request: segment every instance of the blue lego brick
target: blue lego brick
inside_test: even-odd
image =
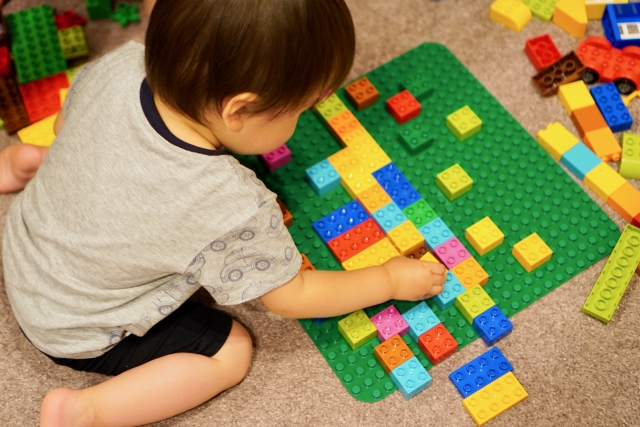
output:
[[[409,333],[414,340],[418,343],[418,337],[434,327],[435,326],[441,323],[440,319],[436,316],[428,305],[424,301],[402,314],[402,316],[409,325]]]
[[[455,302],[456,297],[467,290],[464,287],[459,281],[454,274],[449,271],[447,273],[447,278],[442,292],[432,298],[435,303],[442,310],[446,310],[452,306]]]
[[[453,233],[440,217],[439,217],[419,228],[419,231],[424,238],[427,245],[431,251],[453,237],[455,237]]]
[[[373,217],[380,227],[384,230],[385,234],[388,234],[392,229],[405,222],[407,218],[400,208],[395,202],[391,202],[391,203],[378,210],[373,213]]]
[[[606,38],[609,40],[614,47],[621,49],[627,46],[640,46],[640,33],[637,32],[637,23],[640,22],[640,7],[633,3],[627,4],[610,4],[606,5],[602,20],[602,24]]]
[[[313,223],[313,227],[323,240],[325,244],[334,238],[370,218],[370,217],[359,201],[352,201],[347,204],[319,220]]]
[[[586,174],[603,161],[581,141],[577,144],[562,155],[561,159],[561,163],[566,167],[578,178],[583,181]]]
[[[327,159],[325,159],[315,165],[305,170],[305,172],[309,182],[316,192],[317,194],[321,196],[334,189],[340,187],[340,176],[335,169]]]
[[[316,324],[320,324],[329,319],[327,318],[315,318],[313,319]]]
[[[431,384],[432,379],[425,369],[415,356],[413,357],[391,371],[391,379],[401,392],[406,399],[408,399],[414,396],[421,391],[427,388]]]
[[[607,83],[602,85],[591,87],[590,92],[605,120],[613,132],[619,132],[628,130],[632,127],[633,120],[629,111],[623,102],[617,89],[615,83]]]
[[[453,384],[463,397],[466,398],[480,389],[494,381],[503,375],[513,370],[513,368],[498,348],[494,347],[475,359],[451,373],[449,377]]]
[[[494,306],[474,318],[472,325],[474,329],[488,346],[494,345],[497,342],[511,333],[513,325],[498,306]]]
[[[380,185],[389,195],[394,202],[402,209],[407,207],[421,198],[421,196],[413,186],[399,170],[394,163],[390,163],[373,172],[373,176]]]

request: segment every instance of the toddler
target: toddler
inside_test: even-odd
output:
[[[392,299],[419,300],[441,293],[445,278],[444,266],[398,256],[380,266],[353,271],[300,271],[301,258],[283,222],[275,194],[229,154],[265,154],[290,139],[300,114],[342,83],[351,67],[355,47],[354,24],[343,0],[158,0],[152,12],[145,46],[130,42],[82,69],[74,80],[55,126],[57,138],[45,157],[43,151],[0,153],[1,161],[0,189],[19,189],[28,183],[9,209],[3,243],[5,287],[17,321],[28,340],[56,364],[112,376],[102,383],[79,391],[61,387],[47,394],[41,406],[41,426],[125,426],[145,424],[173,416],[200,404],[243,380],[251,362],[252,344],[248,332],[226,313],[188,300],[201,285],[223,306],[258,298],[274,313],[293,318],[337,316]]]

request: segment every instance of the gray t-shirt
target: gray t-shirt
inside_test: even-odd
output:
[[[103,354],[130,333],[140,336],[183,303],[202,285],[219,304],[237,304],[257,297],[291,280],[298,273],[302,260],[284,224],[275,196],[251,171],[220,150],[203,150],[161,135],[141,103],[144,76],[144,46],[131,42],[82,69],[71,87],[63,109],[66,122],[34,178],[16,198],[9,211],[3,241],[3,258],[6,289],[15,317],[30,341],[40,350],[55,357],[88,358]]]

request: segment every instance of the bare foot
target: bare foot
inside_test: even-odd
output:
[[[88,407],[83,401],[83,391],[64,388],[58,388],[48,393],[45,397],[41,406],[40,419],[40,427],[77,427],[92,426],[94,423],[94,415],[91,407]]]
[[[48,147],[43,147],[26,144],[16,144],[5,148],[0,153],[0,193],[7,193],[22,190],[30,180],[34,177],[48,150]]]

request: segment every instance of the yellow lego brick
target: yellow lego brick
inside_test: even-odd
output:
[[[349,146],[360,162],[361,164],[367,172],[372,173],[377,170],[390,163],[391,163],[391,159],[377,143],[371,138],[362,138],[362,139],[351,142]]]
[[[628,107],[631,101],[636,98],[640,96],[640,90],[637,90],[628,95],[623,95],[622,98],[624,104]]]
[[[466,289],[469,289],[475,285],[479,285],[483,286],[488,282],[489,276],[487,272],[480,265],[474,257],[470,257],[460,263],[451,269],[452,272],[455,276]]]
[[[559,122],[555,122],[548,125],[547,128],[538,132],[537,137],[538,142],[555,160],[560,161],[562,155],[579,142],[578,138],[576,137],[561,124]]]
[[[446,125],[449,130],[456,136],[458,140],[462,141],[479,132],[482,126],[482,120],[473,112],[469,106],[465,106],[447,116]]]
[[[519,32],[528,24],[532,17],[530,9],[523,3],[519,0],[496,0],[491,6],[489,16],[491,19],[517,32]]]
[[[338,94],[333,93],[326,99],[319,103],[314,106],[315,111],[317,111],[326,123],[335,116],[347,110],[346,106],[337,95]]]
[[[341,177],[345,176],[351,171],[356,171],[362,168],[362,165],[358,159],[355,153],[348,147],[346,147],[332,155],[327,158],[329,162],[336,170]]]
[[[46,147],[51,146],[55,138],[54,129],[54,123],[57,116],[57,113],[24,128],[17,132],[19,139],[24,143]]]
[[[455,305],[468,322],[473,324],[473,319],[491,307],[495,306],[495,303],[492,299],[480,285],[475,285],[456,297]]]
[[[609,4],[617,4],[628,3],[628,0],[585,0],[586,11],[587,15],[587,19],[592,20],[598,20],[602,19],[606,5]]]
[[[512,250],[512,254],[525,269],[529,273],[531,272],[545,263],[551,258],[553,252],[541,238],[538,234],[534,232],[519,242],[515,244]]]
[[[602,162],[597,166],[585,175],[584,181],[585,185],[597,194],[602,200],[606,201],[608,197],[621,187],[625,182],[627,181],[606,163]]]
[[[64,89],[60,89],[60,103],[61,107],[62,107],[66,98],[68,92],[68,88],[62,88]]]
[[[359,195],[377,183],[377,182],[371,173],[365,171],[363,167],[354,170],[350,170],[345,174],[341,176],[341,183],[344,188],[354,199],[358,199]]]
[[[432,253],[428,252],[419,259],[422,261],[432,262],[435,263],[440,263],[440,262]]]
[[[412,252],[424,243],[424,238],[416,227],[412,222],[408,220],[398,226],[390,230],[387,235],[388,237],[402,255],[405,255]]]
[[[553,22],[571,35],[577,38],[583,37],[585,34],[588,22],[585,4],[585,0],[558,0],[555,5],[555,9],[553,17]]]
[[[338,322],[338,330],[348,343],[353,350],[358,348],[377,336],[377,329],[362,309],[352,313]]]
[[[355,143],[360,142],[367,142],[371,141],[375,142],[374,138],[372,137],[364,127],[362,127],[351,132],[345,135],[340,141],[344,146],[348,147]]]
[[[436,177],[436,184],[449,200],[452,201],[471,190],[473,184],[473,180],[469,176],[459,164],[454,164],[454,165],[438,174]]]
[[[461,401],[464,406],[478,426],[482,425],[526,398],[528,394],[512,372],[508,372],[471,395]]]
[[[371,266],[383,265],[383,263],[396,256],[400,256],[400,254],[388,238],[386,237],[353,257],[342,263],[343,268],[346,270],[354,270]]]
[[[567,84],[559,86],[558,96],[568,115],[571,116],[572,112],[581,108],[595,105],[595,102],[583,80],[577,80],[577,81]]]
[[[482,256],[499,246],[504,240],[504,235],[491,219],[487,216],[466,229],[465,236],[467,240],[481,256]]]
[[[362,204],[367,211],[371,214],[376,211],[389,204],[392,200],[385,190],[377,183],[376,183],[358,195],[358,199]]]
[[[62,50],[63,56],[66,59],[71,59],[88,56],[89,52],[83,27],[79,25],[57,31],[58,36]]]
[[[66,74],[70,84],[72,83],[76,75],[81,68],[84,67],[84,64],[65,70],[65,72]]]

